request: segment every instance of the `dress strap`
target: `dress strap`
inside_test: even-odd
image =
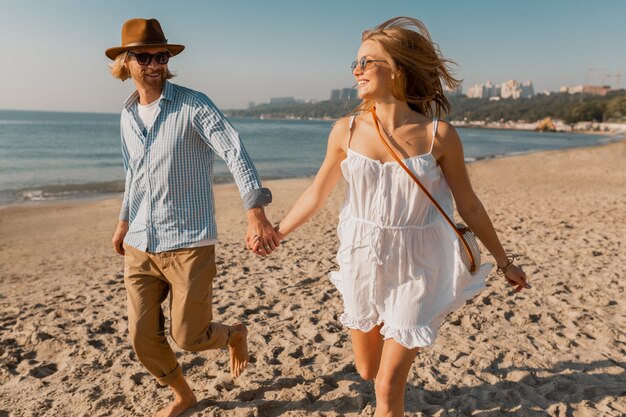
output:
[[[354,115],[350,117],[349,122],[349,132],[347,148],[349,149],[352,138],[352,130],[356,116],[357,115]]]
[[[434,145],[436,135],[438,126],[438,119],[435,117],[433,117],[433,131],[432,136],[431,145],[429,153],[433,153],[432,152]]]

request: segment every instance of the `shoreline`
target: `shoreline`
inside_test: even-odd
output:
[[[451,122],[452,125],[457,129],[482,130],[498,130],[507,131],[530,132],[544,133],[565,134],[597,135],[604,136],[613,136],[617,135],[621,136],[626,134],[626,123],[624,123],[624,130],[608,131],[602,131],[590,129],[580,129],[568,131],[563,130],[549,131],[543,132],[537,129],[513,127],[493,126],[484,125],[482,126],[477,126],[469,124],[457,125]]]
[[[560,128],[553,130],[547,130],[546,133],[567,133],[589,135],[622,135],[626,133],[626,122],[607,122],[581,121],[575,123],[576,126],[572,128],[570,125],[563,125],[571,128],[569,130]],[[456,128],[471,129],[498,130],[509,131],[532,132],[543,132],[536,127],[541,121],[529,122],[517,122],[512,120],[500,122],[488,122],[484,120],[478,120],[466,122],[455,120],[446,120]],[[335,118],[295,117],[251,117],[226,115],[232,119],[255,120],[276,121],[287,122],[291,121],[295,122],[302,121],[333,122],[339,120]],[[590,127],[584,128],[580,126],[588,126]],[[523,125],[529,127],[519,127]],[[341,117],[347,117],[347,115]]]
[[[24,194],[39,195],[58,190],[62,195],[53,195],[49,198],[19,199],[0,198],[0,207],[24,206],[62,203],[97,201],[117,196],[123,193],[124,180],[112,180],[99,183],[93,183],[58,185],[51,185],[18,190],[4,190],[0,194],[9,195]],[[541,154],[547,152],[563,151],[599,147],[626,140],[626,133],[621,133],[610,135],[595,132],[606,137],[594,144],[565,148],[546,150],[534,150],[506,153],[466,159],[466,164],[474,164],[478,162],[528,155]],[[288,180],[309,179],[314,177],[310,176],[286,177],[262,177],[263,183],[268,182]],[[219,178],[219,182],[214,183],[213,187],[225,186],[234,184],[232,177],[225,176]],[[106,187],[107,191],[92,191],[93,188]],[[71,190],[76,191],[77,195],[70,195],[66,197],[67,193]],[[121,191],[108,191],[112,188],[121,188]],[[512,130],[506,129],[488,128],[492,130]],[[467,129],[476,129],[470,127]]]

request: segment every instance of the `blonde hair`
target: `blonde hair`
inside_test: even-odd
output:
[[[114,78],[124,81],[127,79],[131,78],[130,72],[125,64],[128,57],[128,51],[124,51],[117,56],[113,62],[114,63],[109,64],[111,72]],[[176,76],[171,72],[168,67],[166,75],[166,79],[170,79]]]
[[[396,99],[407,102],[411,109],[424,115],[440,117],[444,113],[450,113],[450,104],[444,93],[444,84],[450,89],[455,89],[462,81],[453,77],[450,67],[456,63],[443,57],[440,52],[437,45],[433,42],[425,25],[419,20],[407,17],[396,17],[386,21],[373,29],[364,31],[362,35],[362,42],[369,40],[377,43],[381,48],[391,68],[392,74],[395,74],[392,81],[392,94]],[[369,111],[374,105],[373,101],[365,100],[354,111]]]

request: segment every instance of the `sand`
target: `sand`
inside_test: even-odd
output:
[[[626,306],[625,301],[626,257],[626,141],[599,147],[548,152],[477,162],[468,167],[474,186],[490,213],[506,249],[517,254],[534,288],[515,295],[499,276],[491,274],[485,291],[448,317],[434,346],[419,353],[410,374],[405,400],[408,416],[550,416],[567,417],[626,415]],[[170,400],[169,390],[160,388],[137,361],[128,341],[123,280],[123,259],[113,253],[110,242],[116,221],[120,198],[110,200],[0,207],[0,416],[149,416]],[[217,186],[217,208],[221,242],[217,250],[219,273],[215,281],[214,313],[216,321],[248,323],[250,334],[251,364],[242,377],[233,383],[228,374],[227,350],[191,353],[174,348],[200,404],[184,416],[372,416],[375,404],[372,383],[362,381],[354,369],[349,336],[337,319],[343,309],[340,296],[327,277],[335,267],[336,224],[345,189],[338,187],[320,214],[284,241],[284,245],[270,258],[257,258],[244,247],[245,216],[234,185]],[[311,179],[267,182],[276,199],[267,211],[271,219],[280,219]]]

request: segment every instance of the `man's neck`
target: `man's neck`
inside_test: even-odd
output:
[[[161,88],[147,88],[136,83],[137,91],[139,95],[139,104],[143,105],[147,105],[151,103],[160,98],[164,87],[163,85]]]

